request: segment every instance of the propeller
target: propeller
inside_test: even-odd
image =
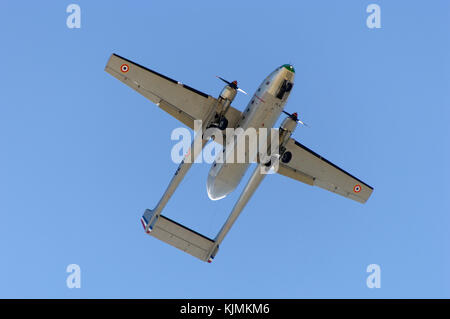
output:
[[[307,124],[298,119],[298,114],[295,112],[291,114],[283,110],[283,114],[284,113],[290,117],[290,118],[298,123],[299,123],[307,127],[310,127]]]
[[[228,84],[231,88],[236,89],[238,91],[247,95],[247,92],[246,92],[238,87],[238,85],[237,81],[230,82],[219,76],[215,76],[224,82]]]

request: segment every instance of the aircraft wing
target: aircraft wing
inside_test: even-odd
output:
[[[291,138],[286,145],[286,151],[292,152],[292,158],[287,164],[280,161],[278,172],[282,175],[298,180],[307,184],[317,186],[330,191],[362,203],[366,202],[372,193],[373,188],[359,179],[353,176],[300,143]]]
[[[161,74],[156,72],[115,54],[112,54],[105,68],[105,71],[132,88],[147,98],[168,113],[189,127],[194,129],[194,120],[204,120],[211,108],[215,107],[217,100],[213,97]],[[234,128],[241,116],[241,112],[231,106],[226,114],[229,126]]]

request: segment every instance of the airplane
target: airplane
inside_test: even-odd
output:
[[[145,67],[116,54],[112,54],[105,67],[105,71],[144,96],[185,125],[193,129],[195,120],[202,120],[202,133],[212,126],[224,132],[226,128],[272,128],[283,112],[286,116],[279,128],[279,164],[277,173],[312,186],[316,186],[364,204],[373,193],[373,187],[340,168],[291,137],[298,124],[304,124],[298,117],[297,113],[291,114],[283,110],[294,84],[295,70],[291,64],[284,64],[278,67],[263,80],[243,112],[231,106],[237,92],[247,93],[238,87],[237,81],[230,82],[220,77],[217,77],[226,83],[218,98],[214,97]],[[191,161],[181,161],[165,192],[154,209],[146,209],[141,219],[141,223],[146,233],[191,255],[205,262],[211,262],[217,254],[220,245],[236,220],[266,175],[260,168],[269,169],[273,167],[271,160],[267,162],[259,161],[229,216],[215,238],[209,238],[161,214],[165,206],[191,167],[194,161],[209,140],[201,134],[197,134],[188,152]],[[215,200],[223,198],[233,191],[241,181],[250,163],[230,163],[226,162],[214,162],[209,172],[207,180],[207,192],[210,199]],[[235,146],[226,140],[222,142],[224,149]],[[200,143],[201,147],[194,147],[195,143]]]

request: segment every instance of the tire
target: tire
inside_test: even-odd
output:
[[[224,116],[219,122],[218,128],[221,130],[225,130],[227,128],[228,124],[228,121]]]
[[[282,157],[281,160],[284,163],[289,163],[291,161],[292,157],[292,153],[288,151],[289,152],[285,152]]]

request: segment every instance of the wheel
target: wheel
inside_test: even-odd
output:
[[[282,156],[281,161],[284,163],[289,163],[292,158],[292,153],[288,151],[289,152],[285,152]]]
[[[228,124],[228,121],[224,116],[219,122],[218,128],[221,130],[225,130],[227,128]]]

